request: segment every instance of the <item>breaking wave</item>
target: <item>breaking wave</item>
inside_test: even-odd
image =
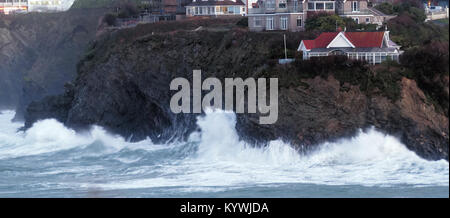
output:
[[[39,121],[31,128],[25,132],[15,132],[23,124],[9,122],[14,115],[14,111],[4,111],[0,116],[0,177],[5,180],[0,185],[0,195],[11,192],[19,193],[28,189],[41,191],[56,190],[63,192],[94,189],[107,190],[150,189],[159,188],[178,188],[177,192],[205,191],[210,192],[257,186],[276,186],[282,184],[311,184],[335,186],[346,185],[354,185],[366,187],[394,187],[400,185],[405,185],[417,187],[442,186],[448,187],[449,177],[449,165],[447,161],[426,161],[410,151],[394,137],[380,133],[374,130],[362,131],[355,137],[321,145],[318,150],[308,155],[301,155],[288,144],[281,141],[271,141],[267,147],[255,148],[240,140],[235,128],[236,122],[235,114],[222,111],[210,111],[198,119],[199,132],[192,133],[188,141],[169,144],[155,144],[149,139],[135,143],[128,142],[121,137],[110,134],[100,127],[94,126],[91,130],[84,133],[77,133],[53,119]]]

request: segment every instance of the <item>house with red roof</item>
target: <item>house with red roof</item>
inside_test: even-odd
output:
[[[321,34],[314,40],[302,40],[297,50],[302,52],[304,61],[313,57],[317,57],[335,55],[344,55],[351,59],[362,60],[366,61],[371,64],[377,64],[389,59],[398,61],[399,56],[402,52],[399,45],[390,40],[389,35],[389,31],[373,32],[348,32],[343,31],[339,32],[325,32]]]

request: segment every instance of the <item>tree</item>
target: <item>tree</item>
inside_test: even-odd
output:
[[[116,15],[109,13],[107,14],[105,14],[103,18],[103,22],[107,24],[109,26],[115,26],[117,22],[117,18]]]
[[[393,5],[387,2],[382,2],[384,3],[379,4],[376,6],[374,7],[378,10],[384,13],[385,14],[389,15],[393,15],[395,13]]]
[[[444,111],[448,117],[449,103],[448,85],[449,67],[449,46],[448,42],[434,41],[424,46],[416,47],[408,50],[399,58],[403,67],[409,70],[411,75],[419,86],[434,104],[436,106]]]
[[[333,32],[337,30],[337,28],[345,29],[346,24],[344,21],[340,16],[336,15],[335,14],[331,15],[327,13],[318,13],[314,15],[313,15],[306,20],[306,27],[305,25],[306,30],[314,30],[322,32]]]
[[[117,4],[118,9],[119,7],[118,17],[121,18],[126,18],[135,17],[139,15],[139,11],[134,1],[126,0],[119,0]]]
[[[344,18],[337,15],[332,15],[325,13],[319,13],[314,15],[307,19],[306,24],[306,29],[310,31],[328,32],[332,32],[345,29],[348,31],[362,31],[360,30],[368,31],[372,31],[376,30],[377,24],[357,24],[353,19],[349,18]]]

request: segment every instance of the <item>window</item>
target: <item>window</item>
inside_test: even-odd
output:
[[[357,57],[356,53],[348,53],[347,55],[349,59],[356,59],[356,55]]]
[[[391,60],[398,61],[398,55],[396,54],[390,54],[389,56]]]
[[[370,23],[370,18],[366,18],[365,21],[366,23]]]
[[[308,10],[315,10],[315,4],[313,3],[308,2]]]
[[[254,26],[257,27],[262,27],[263,25],[263,18],[261,17],[254,17]]]
[[[267,0],[266,3],[266,9],[275,9],[275,0]]]
[[[287,0],[280,0],[279,3],[278,7],[281,8],[286,8],[286,4],[287,6],[286,1]]]
[[[283,17],[282,16],[280,20],[281,22],[281,29],[283,30],[287,30],[288,28],[288,18],[284,16]]]
[[[359,12],[359,1],[353,1],[352,4],[352,11],[355,12]]]
[[[316,10],[323,10],[324,8],[324,3],[316,3]]]
[[[328,10],[334,10],[334,3],[325,3],[325,8]]]
[[[273,30],[274,28],[274,21],[273,17],[267,17],[266,28],[266,30]]]
[[[303,17],[299,16],[297,18],[297,27],[302,27],[302,18]]]
[[[198,15],[199,13],[199,8],[197,7],[195,7],[195,15]]]
[[[303,4],[301,0],[297,1],[295,1],[294,4],[294,8],[296,12],[302,12],[303,10]]]
[[[229,6],[227,9],[228,13],[230,14],[234,14],[235,13],[234,6]]]
[[[359,24],[359,18],[353,18],[354,21],[358,24]]]
[[[375,53],[375,62],[373,63],[381,63],[381,54],[379,53]]]

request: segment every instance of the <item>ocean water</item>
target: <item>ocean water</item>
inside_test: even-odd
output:
[[[188,140],[169,144],[154,144],[149,139],[135,143],[128,142],[124,139],[110,134],[100,127],[95,126],[89,131],[78,133],[51,119],[38,122],[30,129],[25,132],[16,132],[23,124],[10,122],[14,115],[14,111],[3,111],[0,115],[0,197],[449,197],[449,164],[446,160],[434,161],[424,160],[409,150],[395,138],[372,130],[362,131],[354,138],[343,139],[337,142],[320,145],[318,150],[308,155],[301,155],[288,144],[281,141],[272,141],[266,148],[255,148],[239,140],[235,127],[235,114],[222,111],[207,112],[205,116],[199,117],[197,122],[200,131],[192,134]]]

